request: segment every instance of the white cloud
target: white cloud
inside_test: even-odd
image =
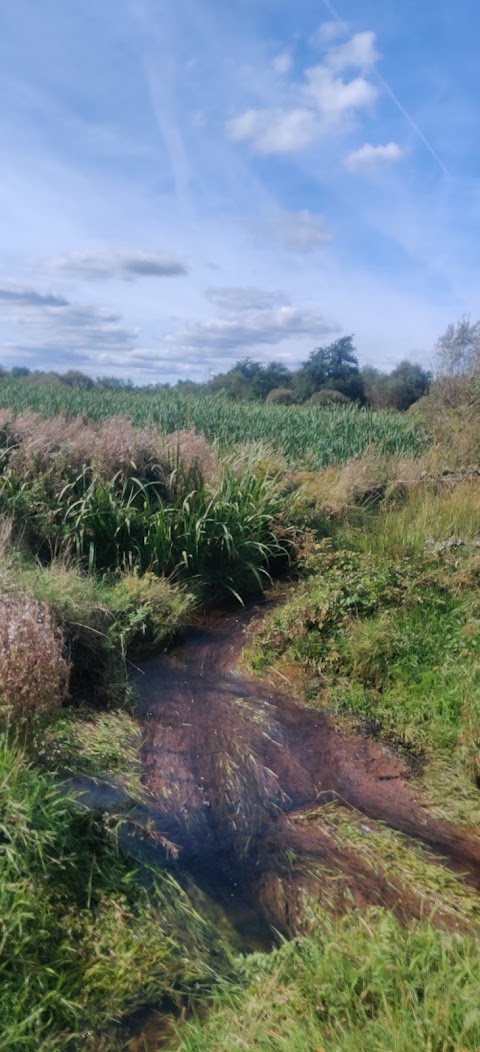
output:
[[[229,122],[228,129],[231,138],[235,141],[247,141],[259,154],[273,154],[298,151],[318,138],[320,131],[318,119],[313,110],[304,107],[293,109],[254,109],[247,112]]]
[[[332,19],[322,23],[310,38],[310,42],[312,46],[322,48],[326,45],[339,38],[346,35],[348,31],[348,23],[341,20]]]
[[[185,263],[175,257],[142,251],[115,250],[117,251],[83,254],[71,254],[52,261],[50,265],[54,270],[64,272],[76,276],[97,279],[120,278],[131,281],[143,277],[159,277],[184,276],[189,272]]]
[[[283,51],[275,57],[272,64],[274,72],[280,75],[285,75],[292,69],[292,55],[287,51]]]
[[[219,308],[222,313],[265,310],[277,306],[290,304],[290,298],[286,293],[275,291],[269,291],[254,287],[223,287],[207,289],[206,296],[209,301]]]
[[[315,215],[306,209],[295,212],[291,212],[281,209],[276,209],[264,224],[263,229],[268,240],[286,250],[304,255],[312,252],[331,241],[331,235],[326,228],[324,220],[322,216]]]
[[[351,151],[345,159],[345,165],[352,171],[356,171],[398,161],[404,156],[405,151],[397,142],[391,142],[386,144],[377,146],[366,143],[358,149]]]
[[[307,83],[305,93],[322,117],[327,127],[337,124],[342,118],[362,109],[367,109],[371,107],[378,95],[378,90],[370,81],[363,77],[357,77],[349,81],[333,76],[330,70],[324,66],[320,65],[306,70]]]
[[[303,83],[288,82],[283,90],[284,100],[279,106],[251,108],[227,122],[227,134],[235,141],[248,143],[255,152],[266,155],[294,152],[303,149],[324,136],[348,127],[353,116],[371,108],[378,95],[378,88],[362,74],[349,80],[336,74],[350,67],[366,69],[374,65],[377,56],[374,47],[375,35],[371,32],[357,34],[344,44],[329,50],[324,63],[305,70]]]
[[[375,50],[375,33],[371,31],[366,31],[355,34],[347,41],[329,50],[327,57],[328,65],[334,70],[338,72],[351,68],[366,70],[373,68],[379,57],[379,53]]]

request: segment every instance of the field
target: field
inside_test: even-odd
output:
[[[480,490],[477,417],[454,413],[412,415],[347,408],[259,405],[165,391],[84,391],[2,378],[0,385],[0,890],[2,915],[0,1021],[4,1052],[90,1049],[97,1052],[167,1048],[196,1052],[260,1049],[264,1052],[349,1052],[355,1047],[381,1052],[475,1052],[480,1046],[476,988],[479,967],[480,783]],[[241,943],[231,915],[182,866],[182,842],[156,836],[156,865],[138,864],[125,849],[135,821],[137,839],[148,843],[155,833],[149,818],[131,818],[146,807],[145,747],[129,674],[145,657],[163,651],[191,624],[210,624],[212,606],[236,610],[266,592],[270,600],[264,617],[252,622],[240,667],[247,688],[230,700],[223,681],[211,687],[219,736],[208,763],[215,822],[239,869],[252,867],[254,889],[266,917],[287,916],[269,953]],[[313,728],[318,717],[352,757],[351,784],[362,763],[389,764],[378,796],[417,816],[409,824],[317,796],[290,813],[274,788],[284,775],[302,786],[298,752],[275,766],[280,731],[285,749],[302,717]],[[113,786],[114,804],[86,809],[74,790],[79,778]],[[288,724],[270,725],[260,702],[288,697]],[[157,1012],[158,1028],[143,1027],[140,1014],[148,1007]],[[196,726],[183,738],[211,747]],[[301,852],[307,843],[321,844],[321,853]],[[286,833],[277,851],[276,826]],[[462,425],[462,443],[451,442]]]
[[[186,395],[177,392],[157,391],[85,391],[75,388],[35,386],[20,380],[0,379],[0,408],[11,408],[17,414],[29,409],[49,417],[61,414],[68,416],[84,415],[94,422],[102,422],[114,416],[125,415],[138,427],[153,426],[165,433],[191,429],[217,444],[222,454],[248,442],[263,442],[271,444],[293,466],[305,465],[315,469],[360,455],[372,447],[380,453],[415,456],[425,448],[426,438],[421,429],[413,429],[407,417],[399,413],[334,407],[330,408],[279,406],[250,402],[233,402],[221,397]]]

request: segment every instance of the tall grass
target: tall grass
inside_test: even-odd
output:
[[[107,482],[91,476],[85,469],[73,482],[60,487],[45,476],[39,476],[34,487],[26,486],[14,472],[8,469],[0,479],[0,509],[13,518],[34,549],[45,557],[69,551],[89,570],[111,571],[133,569],[191,579],[201,589],[208,588],[211,596],[225,591],[239,594],[260,589],[271,561],[287,553],[280,534],[286,534],[283,522],[285,499],[274,480],[250,474],[239,476],[227,470],[216,484],[209,486],[199,479],[198,486],[185,494],[167,501],[156,483],[145,483],[140,479],[117,475]]]
[[[62,413],[69,417],[83,415],[96,422],[105,421],[116,415],[127,415],[135,425],[144,428],[153,426],[165,434],[189,428],[217,443],[222,453],[248,441],[265,441],[284,454],[291,465],[308,465],[315,470],[333,462],[344,462],[354,456],[360,456],[371,447],[381,454],[418,455],[425,447],[426,435],[405,416],[389,411],[373,411],[352,406],[309,407],[281,406],[228,400],[219,396],[186,395],[176,391],[123,391],[117,392],[31,385],[26,381],[7,379],[0,380],[0,407],[12,408],[16,413],[30,408],[48,417]]]

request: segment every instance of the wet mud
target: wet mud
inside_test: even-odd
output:
[[[424,897],[383,870],[381,858],[375,869],[321,822],[307,819],[332,800],[349,812],[385,824],[428,847],[474,886],[480,887],[480,839],[472,832],[432,818],[411,783],[409,765],[384,745],[358,733],[338,731],[325,713],[313,711],[284,692],[235,672],[249,625],[262,611],[253,608],[246,612],[211,614],[202,628],[194,628],[170,653],[148,659],[132,677],[138,698],[138,715],[144,731],[143,761],[144,777],[157,834],[178,856],[177,866],[224,906],[239,931],[243,931],[251,945],[267,943],[272,928],[285,932],[297,930],[304,893],[329,896],[334,906],[378,904],[387,906],[403,917],[421,916],[429,906]]]

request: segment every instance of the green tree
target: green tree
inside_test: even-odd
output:
[[[11,370],[11,376],[14,378],[22,378],[27,377],[30,373],[30,368],[23,366],[14,366]]]
[[[431,375],[416,364],[404,359],[387,377],[386,390],[388,398],[387,405],[402,411],[406,410],[428,391],[431,380]]]
[[[304,398],[310,397],[314,392],[324,388],[333,388],[353,400],[364,401],[364,387],[353,342],[353,336],[339,338],[328,346],[316,348],[310,355],[307,362],[303,363],[295,377],[294,385],[300,395]]]
[[[435,348],[436,362],[436,372],[439,377],[446,376],[453,377],[457,376],[474,377],[480,375],[480,320],[472,324],[468,315],[464,315],[457,324],[450,324],[443,335],[438,340]]]

